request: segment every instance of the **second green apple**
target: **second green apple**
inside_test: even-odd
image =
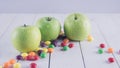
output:
[[[44,17],[40,19],[39,19],[36,24],[36,25],[39,29],[41,33],[41,35],[42,41],[53,40],[55,40],[58,36],[60,32],[61,28],[61,26],[59,22],[56,18],[52,17]]]

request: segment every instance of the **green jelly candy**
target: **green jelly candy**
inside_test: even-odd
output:
[[[54,48],[55,47],[52,43],[51,45],[50,43],[49,48]]]
[[[43,51],[40,55],[41,58],[46,58],[47,54],[44,52]]]
[[[98,51],[99,54],[102,54],[103,52],[102,48],[101,50],[100,48]]]
[[[70,48],[68,46],[64,46],[63,49],[65,51],[66,51]]]

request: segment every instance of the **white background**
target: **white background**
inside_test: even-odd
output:
[[[0,13],[69,13],[74,12],[89,13],[119,13],[120,11],[120,0],[0,0]]]

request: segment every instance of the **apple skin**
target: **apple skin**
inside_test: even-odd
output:
[[[22,26],[18,27],[13,31],[12,36],[12,42],[14,46],[18,51],[23,52],[28,52],[36,50],[39,46],[39,44],[41,40],[41,34],[38,28],[34,26],[30,26],[26,25],[28,26]]]
[[[84,15],[79,13],[75,13],[71,14],[65,19],[64,24],[64,31],[66,36],[71,40],[78,41],[82,41],[86,39],[90,33],[91,29],[90,23],[88,18]]]
[[[42,41],[54,40],[57,39],[57,38],[59,35],[61,28],[61,26],[59,22],[56,18],[52,17],[44,17],[40,19],[39,19],[36,24],[36,25],[39,29],[41,31]]]

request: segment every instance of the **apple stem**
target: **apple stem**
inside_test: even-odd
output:
[[[25,27],[28,25],[24,24],[24,28]]]
[[[77,20],[77,15],[75,13],[75,18],[73,19]]]
[[[50,20],[53,18],[49,17],[47,19],[48,21],[52,21]]]

